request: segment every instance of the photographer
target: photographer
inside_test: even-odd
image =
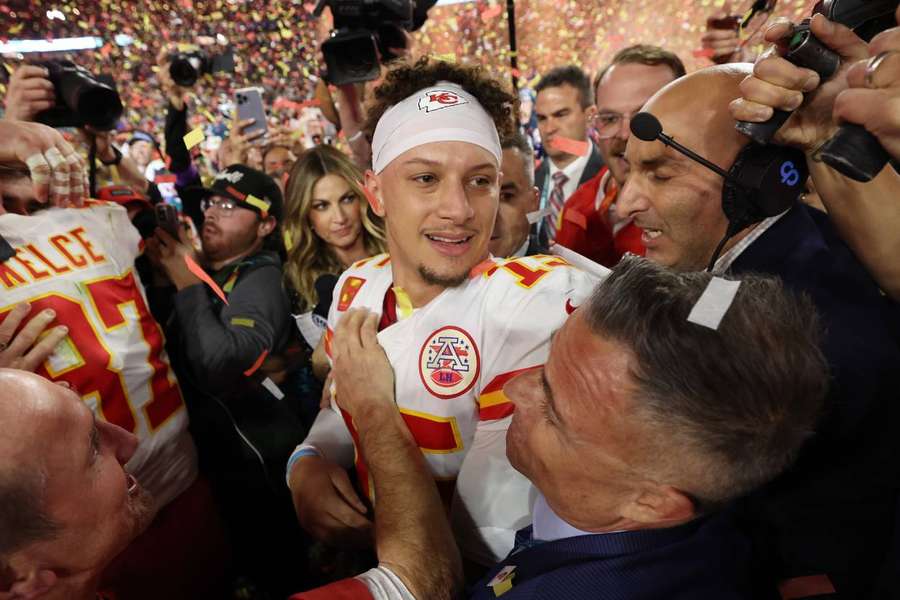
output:
[[[301,537],[281,471],[292,449],[303,438],[304,430],[281,390],[259,368],[268,356],[281,356],[296,330],[290,320],[289,300],[282,284],[282,267],[278,252],[283,201],[281,193],[271,177],[242,165],[232,165],[217,175],[211,187],[197,191],[204,201],[204,222],[201,231],[202,253],[195,258],[192,241],[184,230],[176,240],[161,228],[146,244],[151,260],[165,271],[175,288],[173,316],[167,329],[168,345],[178,377],[182,382],[201,461],[201,471],[211,478],[235,547],[240,571],[276,597],[288,594],[302,570],[293,557],[280,551],[283,547],[296,546]],[[213,280],[221,296],[203,281]],[[198,273],[197,263],[205,266],[205,273]]]
[[[896,260],[900,246],[900,175],[888,165],[869,183],[860,183],[843,176],[821,161],[816,153],[834,134],[842,118],[866,126],[896,158],[900,155],[900,85],[900,61],[895,53],[881,54],[900,47],[900,27],[883,32],[868,46],[847,28],[817,15],[811,20],[812,31],[824,44],[840,54],[843,67],[829,80],[821,83],[816,72],[795,66],[775,52],[769,52],[758,61],[752,74],[741,84],[743,96],[732,103],[731,113],[738,120],[761,122],[771,117],[773,107],[787,110],[798,109],[776,134],[775,142],[801,147],[807,155],[812,178],[831,219],[840,234],[884,291],[896,300],[900,300],[900,261]],[[790,24],[779,20],[765,33],[768,42],[777,42],[790,33]],[[876,66],[879,54],[883,57]]]
[[[5,100],[6,112],[4,118],[11,120],[34,121],[40,113],[56,106],[56,91],[49,77],[49,71],[46,67],[33,65],[21,65],[11,76],[7,95]],[[127,185],[143,193],[147,192],[148,184],[140,170],[132,159],[124,156],[112,143],[112,133],[108,131],[100,131],[87,125],[79,128],[83,148],[82,153],[87,158],[91,146],[95,143],[97,164],[96,169],[96,188],[112,183]]]

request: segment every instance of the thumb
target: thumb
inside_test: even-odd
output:
[[[343,499],[353,508],[363,515],[367,514],[367,509],[352,486],[346,472],[339,468],[332,471],[331,480],[336,490]]]
[[[811,20],[810,27],[813,34],[826,46],[839,54],[844,61],[854,61],[868,58],[868,45],[846,26],[830,21],[823,14],[815,14]]]

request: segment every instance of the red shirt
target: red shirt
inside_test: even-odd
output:
[[[618,186],[610,174],[607,167],[603,167],[595,177],[587,181],[574,192],[565,203],[561,216],[561,224],[557,231],[556,242],[604,266],[613,267],[626,252],[642,256],[646,253],[640,239],[641,231],[629,220],[616,220],[611,212],[618,193]]]

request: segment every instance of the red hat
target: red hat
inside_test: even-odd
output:
[[[113,185],[98,189],[96,198],[100,200],[118,203],[124,206],[135,202],[152,206],[150,200],[145,196],[136,192],[128,186],[122,185]]]

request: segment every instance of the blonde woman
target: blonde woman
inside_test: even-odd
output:
[[[296,302],[299,312],[311,311],[319,301],[315,288],[315,281],[323,274],[338,275],[356,261],[385,251],[384,230],[380,218],[373,214],[360,187],[363,175],[356,165],[344,154],[330,146],[320,145],[304,152],[293,165],[285,190],[285,215],[283,227],[287,258],[284,269],[287,282],[297,295]]]

